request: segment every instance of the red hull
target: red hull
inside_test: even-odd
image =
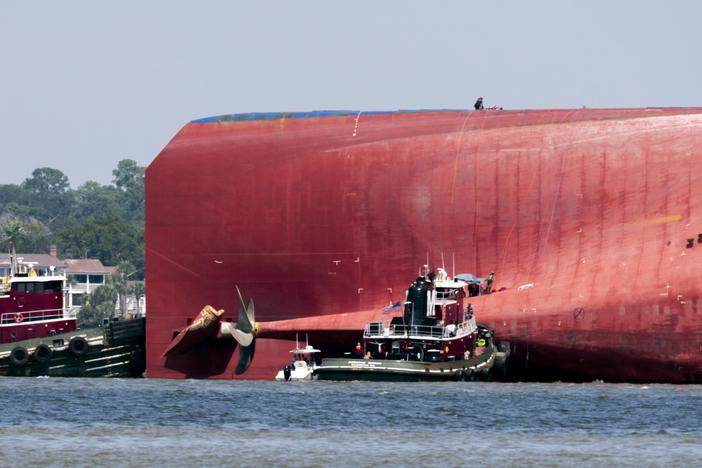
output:
[[[507,290],[473,300],[478,320],[493,325],[499,338],[514,342],[512,366],[520,378],[557,378],[681,382],[699,382],[702,378],[702,245],[697,242],[701,229],[702,109],[586,109],[578,110],[469,112],[403,112],[386,114],[243,116],[209,119],[186,125],[148,168],[146,178],[146,258],[148,279],[147,376],[232,378],[238,357],[220,345],[204,345],[193,353],[167,361],[161,356],[174,334],[207,303],[226,310],[224,317],[236,320],[235,284],[255,302],[258,321],[312,317],[310,341],[319,347],[354,343],[360,336],[359,319],[331,314],[382,310],[389,302],[403,299],[404,290],[425,260],[440,266],[442,252],[450,274],[454,255],[456,272],[497,273],[495,287]],[[258,339],[254,364],[243,377],[271,379],[286,360],[290,343]]]

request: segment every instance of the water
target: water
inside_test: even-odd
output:
[[[31,378],[2,378],[0,384],[5,409],[0,413],[0,466],[36,465],[185,466],[353,466],[474,466],[517,465],[521,466],[618,464],[631,466],[666,465],[697,465],[702,457],[702,386],[578,384],[411,383],[351,383],[311,382],[307,383]]]

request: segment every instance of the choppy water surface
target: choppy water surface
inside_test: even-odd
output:
[[[57,464],[65,466],[97,464],[131,466],[163,464],[169,466],[232,465],[347,466],[410,465],[458,466],[463,465],[588,465],[610,463],[621,465],[697,465],[702,458],[702,386],[579,384],[406,383],[287,383],[265,382],[0,378],[0,391],[5,403],[0,415],[0,466]]]

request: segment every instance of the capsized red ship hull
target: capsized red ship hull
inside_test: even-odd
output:
[[[310,342],[321,349],[351,347],[360,336],[365,317],[381,316],[388,304],[404,299],[404,291],[426,260],[451,272],[484,275],[495,270],[497,293],[472,300],[479,321],[493,325],[498,337],[513,343],[509,374],[518,379],[695,382],[702,381],[702,189],[702,109],[592,109],[529,111],[314,112],[305,114],[245,114],[204,119],[187,124],[149,166],[146,176],[146,259],[148,280],[147,373],[149,377],[232,378],[238,355],[231,342],[210,341],[181,356],[161,357],[173,337],[206,303],[225,310],[224,319],[236,321],[236,286],[256,303],[256,319],[309,333]],[[259,338],[253,365],[242,377],[271,379],[288,358],[289,342]]]

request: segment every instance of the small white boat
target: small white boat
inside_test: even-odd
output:
[[[314,372],[318,366],[314,358],[314,354],[322,352],[308,344],[303,349],[296,342],[296,348],[290,351],[292,355],[292,363],[281,370],[276,375],[275,380],[280,381],[300,381],[317,379]]]

